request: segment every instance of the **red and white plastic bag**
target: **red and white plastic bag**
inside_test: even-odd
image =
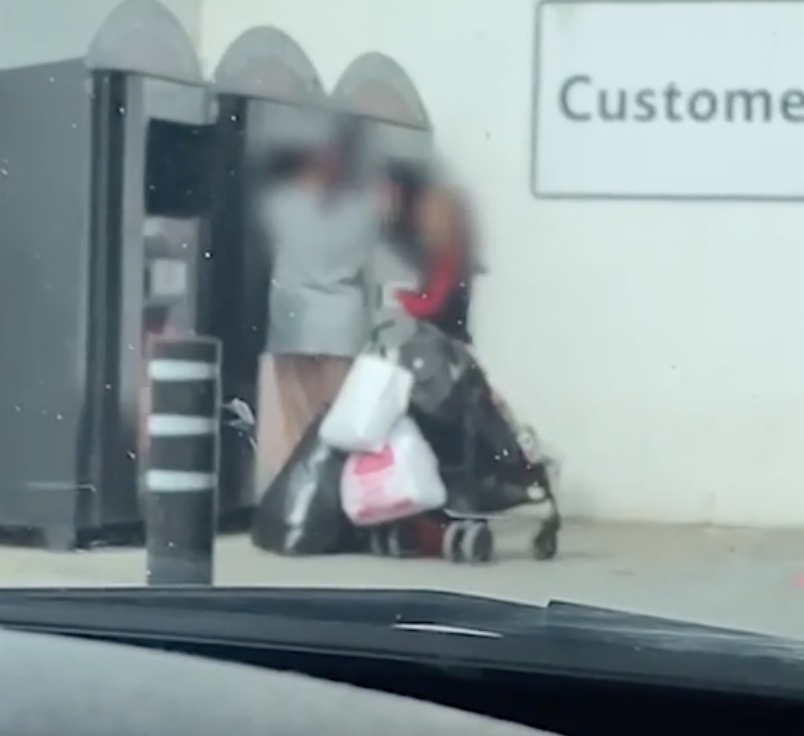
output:
[[[388,523],[442,507],[447,503],[447,492],[438,470],[438,461],[413,420],[404,416],[395,425],[385,446],[377,453],[354,453],[348,458],[343,471],[341,483],[341,504],[346,515],[355,526],[374,526]]]

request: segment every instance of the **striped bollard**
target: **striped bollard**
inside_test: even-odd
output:
[[[220,378],[221,348],[218,340],[208,338],[161,336],[149,343],[148,376],[150,383],[150,411],[147,419],[148,441],[144,478],[147,578],[148,585],[212,585],[219,476],[221,394]]]

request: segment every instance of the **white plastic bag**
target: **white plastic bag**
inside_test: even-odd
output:
[[[364,354],[357,357],[339,393],[321,425],[320,438],[331,447],[348,452],[373,452],[379,450],[387,442],[393,426],[407,411],[414,379],[412,373],[403,367],[382,356],[371,354]]]
[[[387,444],[377,453],[355,453],[348,458],[343,471],[341,485],[341,503],[346,516],[357,526],[372,526],[387,523],[441,507],[447,503],[447,492],[439,473],[437,459],[412,419],[403,416],[394,426]]]

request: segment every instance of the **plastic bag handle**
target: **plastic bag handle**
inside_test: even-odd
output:
[[[370,338],[371,342],[376,342],[379,338],[382,333],[387,330],[393,327],[395,323],[391,318],[380,323],[373,327],[370,333]]]
[[[367,352],[384,357],[387,355],[387,351],[380,341],[380,337],[383,332],[393,327],[395,323],[391,318],[382,322],[374,326],[371,331],[369,341],[367,348]]]

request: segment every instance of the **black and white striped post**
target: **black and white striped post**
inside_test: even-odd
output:
[[[160,337],[153,338],[149,346],[148,375],[150,386],[150,410],[147,419],[148,445],[145,455],[144,489],[147,565],[147,581],[149,585],[211,585],[213,581],[214,552],[219,476],[221,393],[221,348],[219,340],[196,337]]]

